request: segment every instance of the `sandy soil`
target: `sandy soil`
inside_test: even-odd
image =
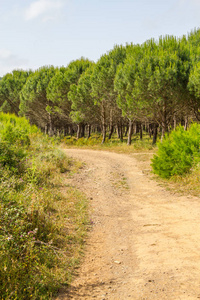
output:
[[[181,196],[167,191],[150,178],[143,166],[134,156],[99,151],[72,149],[65,149],[67,155],[85,162],[86,164],[79,174],[71,182],[84,192],[90,200],[92,229],[88,237],[85,254],[78,276],[73,282],[68,294],[62,294],[56,299],[110,299],[119,300],[130,299],[139,300],[149,299],[186,300],[200,299],[200,199],[188,196]]]

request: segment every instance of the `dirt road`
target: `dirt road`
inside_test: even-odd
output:
[[[68,295],[61,295],[58,299],[102,299],[124,300],[128,299],[141,300],[148,299],[187,300],[200,299],[200,199],[173,194],[161,187],[141,169],[141,164],[132,156],[101,151],[65,149],[67,155],[86,162],[85,166],[73,180],[73,184],[78,186],[90,198],[92,228],[88,238],[85,256],[79,272],[79,276],[74,280]]]

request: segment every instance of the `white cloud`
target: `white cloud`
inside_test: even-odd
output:
[[[31,5],[26,9],[25,14],[25,19],[27,20],[31,20],[36,18],[40,16],[42,16],[44,21],[51,19],[55,16],[56,13],[60,11],[64,4],[62,0],[39,0],[31,3]]]

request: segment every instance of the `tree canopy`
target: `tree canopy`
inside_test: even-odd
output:
[[[200,30],[196,29],[186,36],[179,38],[172,36],[161,37],[157,40],[151,39],[142,44],[115,45],[110,51],[102,55],[96,63],[82,57],[62,67],[44,66],[35,71],[16,70],[2,77],[0,81],[0,110],[26,116],[33,123],[52,134],[58,130],[63,130],[68,133],[77,132],[77,137],[85,136],[84,126],[99,128],[102,133],[102,142],[104,142],[108,132],[109,139],[115,127],[121,140],[129,127],[129,143],[133,129],[133,124],[140,125],[140,129],[144,123],[155,128],[159,127],[164,137],[165,132],[175,127],[179,123],[186,125],[189,121],[200,120],[200,101]]]

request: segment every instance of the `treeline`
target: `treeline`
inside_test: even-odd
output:
[[[158,130],[163,134],[181,124],[187,128],[189,121],[200,121],[200,30],[198,29],[185,36],[178,38],[171,36],[161,37],[158,41],[151,39],[140,45],[127,44],[126,46],[115,46],[112,50],[105,54],[95,63],[83,58],[72,62],[66,67],[59,67],[48,66],[42,67],[34,72],[30,71],[16,70],[0,79],[0,110],[4,112],[10,112],[21,116],[25,116],[34,124],[50,135],[56,134],[71,135],[76,134],[77,138],[86,136],[90,137],[91,131],[101,131],[104,143],[106,136],[110,139],[113,133],[117,129],[118,137],[122,140],[128,133],[128,144],[131,144],[131,136],[133,131],[140,132],[141,138],[144,128],[152,137],[155,144]]]

